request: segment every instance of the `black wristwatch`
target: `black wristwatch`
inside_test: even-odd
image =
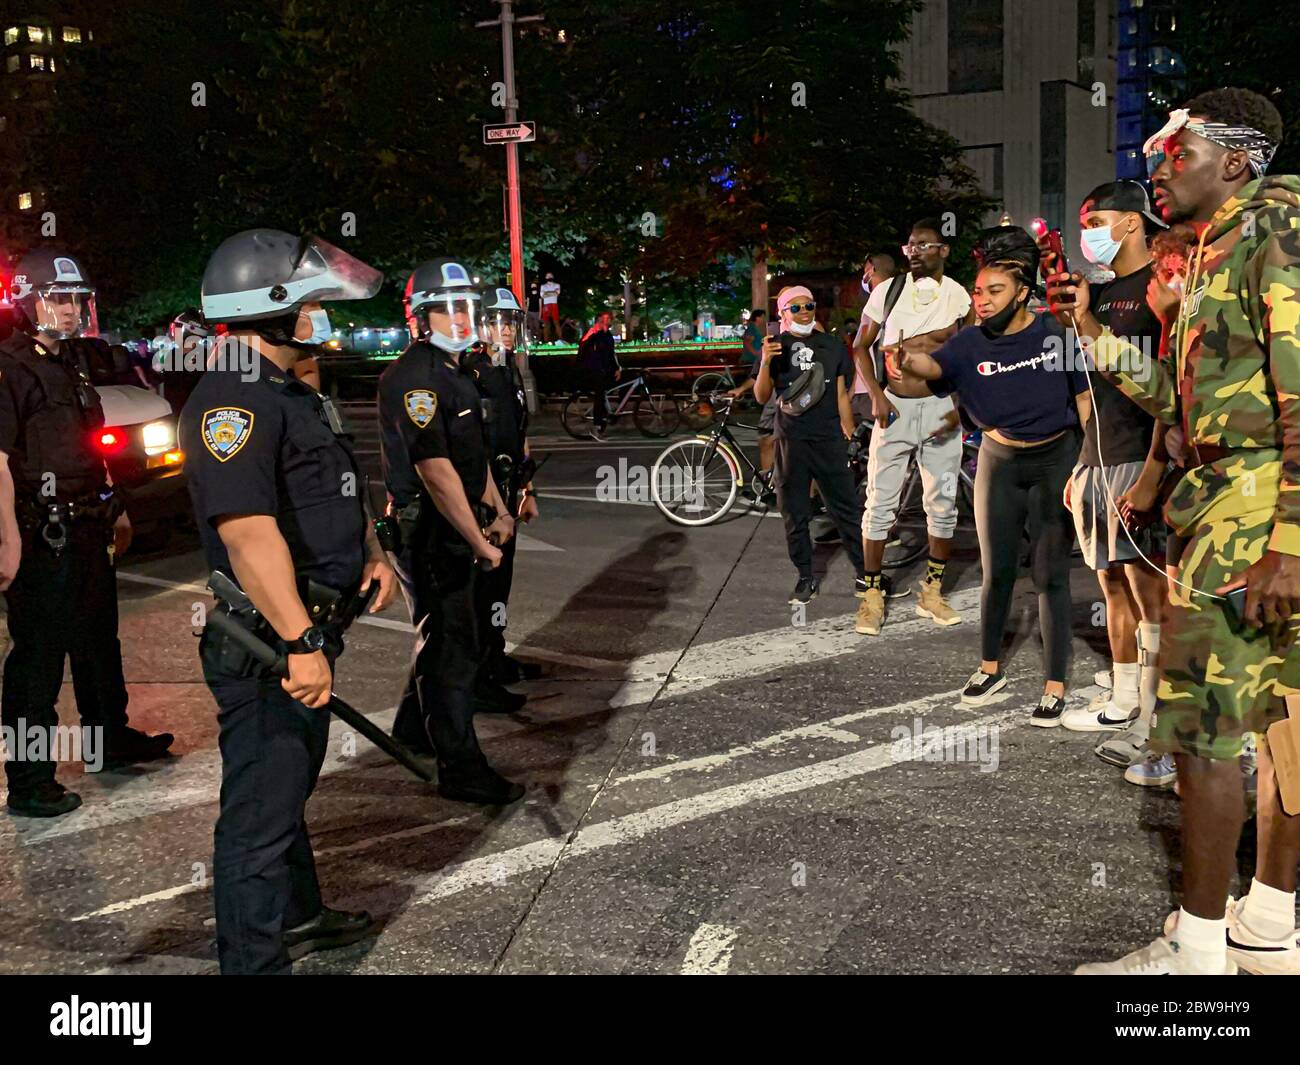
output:
[[[301,654],[311,654],[323,650],[325,643],[325,633],[323,629],[317,626],[309,626],[296,640],[286,641],[286,654],[290,655]]]

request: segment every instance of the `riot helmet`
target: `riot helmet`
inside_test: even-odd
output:
[[[499,287],[485,290],[482,299],[481,337],[488,347],[494,364],[502,365],[509,352],[520,346],[523,336],[525,316],[523,310],[511,289]]]
[[[440,257],[418,265],[408,280],[404,295],[404,306],[409,329],[414,338],[424,340],[449,353],[456,354],[464,351],[479,339],[482,300],[466,267],[458,259]]]
[[[16,266],[11,286],[12,300],[32,332],[62,341],[75,337],[99,335],[95,303],[95,291],[79,261],[71,255],[43,247],[31,250]]]

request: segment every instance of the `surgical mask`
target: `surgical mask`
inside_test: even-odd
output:
[[[326,310],[321,308],[308,312],[308,320],[312,329],[311,333],[307,338],[298,340],[299,344],[311,346],[322,344],[330,338],[332,332],[330,320]]]
[[[1000,335],[1004,332],[1020,308],[1024,305],[1018,299],[1014,299],[1002,309],[989,318],[981,321],[981,325],[992,333]]]
[[[1121,242],[1114,240],[1111,235],[1113,226],[1082,229],[1080,236],[1082,254],[1088,262],[1096,265],[1109,266],[1116,257],[1121,246]]]
[[[811,322],[806,324],[802,324],[792,320],[789,327],[789,331],[795,335],[802,337],[810,335],[813,332],[815,323]]]
[[[869,294],[872,289],[872,285],[869,284],[865,278],[863,278],[860,283],[863,291]]]

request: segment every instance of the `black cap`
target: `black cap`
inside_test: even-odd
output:
[[[1098,186],[1083,201],[1085,206],[1091,205],[1090,210],[1104,210],[1139,213],[1149,224],[1147,228],[1149,233],[1152,226],[1161,230],[1169,228],[1153,211],[1145,185],[1133,180],[1119,180]]]

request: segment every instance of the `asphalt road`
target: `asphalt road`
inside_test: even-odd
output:
[[[384,925],[377,939],[299,962],[299,972],[898,973],[1059,973],[1147,942],[1175,903],[1176,797],[1133,787],[1092,755],[1090,737],[1027,727],[1042,682],[1035,597],[1026,579],[1018,590],[1008,650],[1012,683],[996,703],[976,710],[959,706],[957,692],[978,661],[978,558],[972,538],[963,537],[951,578],[963,625],[941,630],[899,599],[881,637],[854,635],[850,568],[840,549],[823,550],[824,593],[798,618],[786,601],[794,580],[779,519],[751,512],[706,530],[672,527],[646,500],[597,501],[602,466],[649,466],[661,445],[619,430],[607,444],[568,440],[549,423],[535,436],[535,450],[553,455],[540,480],[542,519],[524,533],[507,633],[521,655],[547,667],[522,714],[478,722],[489,758],[528,788],[524,802],[494,811],[444,801],[335,722],[327,765],[308,810],[325,896],[332,906],[370,909]],[[215,972],[209,868],[219,775],[214,706],[200,675],[191,621],[206,573],[192,536],[177,535],[162,553],[127,559],[120,572],[123,649],[134,725],[176,733],[175,758],[121,773],[89,775],[72,762],[59,775],[87,800],[78,812],[48,822],[0,816],[0,972]],[[351,702],[388,725],[412,647],[409,623],[400,604],[353,628],[335,686]],[[1072,700],[1088,700],[1104,643],[1093,576],[1076,567]],[[946,761],[912,759],[907,738],[926,726],[954,727]],[[352,412],[362,460],[378,468],[374,430]],[[76,723],[70,682],[59,705],[63,723]]]

